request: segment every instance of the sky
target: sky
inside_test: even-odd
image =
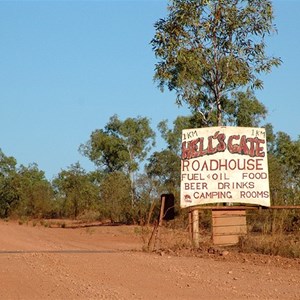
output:
[[[0,1],[0,147],[5,155],[15,157],[18,163],[26,166],[35,162],[41,170],[45,171],[46,177],[51,180],[62,170],[78,162],[87,170],[93,170],[93,164],[78,152],[80,144],[86,143],[94,130],[103,128],[113,114],[117,114],[121,120],[131,117],[149,117],[154,131],[161,120],[168,119],[171,125],[177,116],[190,114],[188,110],[175,104],[175,96],[167,90],[162,94],[153,81],[154,69],[156,61],[150,42],[154,35],[154,24],[158,19],[166,16],[167,0],[144,0],[128,1],[124,0],[72,1]],[[264,89],[255,93],[257,97],[267,108],[269,113],[265,121],[273,124],[275,132],[282,131],[290,135],[292,139],[297,139],[300,133],[299,113],[300,109],[299,93],[300,81],[299,71],[300,67],[299,51],[300,47],[300,0],[278,0],[273,3],[278,34],[271,37],[267,43],[269,54],[281,57],[283,64],[261,79],[264,81]],[[160,151],[164,146],[158,133],[156,150]]]

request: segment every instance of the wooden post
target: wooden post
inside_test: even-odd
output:
[[[162,196],[161,203],[160,213],[159,220],[159,225],[161,228],[162,224],[164,215],[165,201],[165,196]]]
[[[199,213],[198,209],[194,209],[192,212],[192,226],[193,242],[193,246],[197,248],[199,247]]]
[[[147,222],[146,225],[149,226],[153,212],[153,211],[155,207],[155,202],[154,200],[151,204],[150,210],[148,216]]]
[[[158,225],[157,220],[154,225],[154,227],[149,240],[148,243],[148,251],[152,252],[154,250],[155,244],[155,240],[157,232]]]
[[[159,221],[157,229],[157,232],[155,240],[155,249],[159,249],[160,247],[160,233],[163,222],[164,213],[165,203],[165,196],[162,196],[161,199],[161,206],[160,210]]]
[[[191,241],[192,242],[193,242],[193,238],[192,227],[192,213],[190,210],[188,213],[188,229],[189,237]]]

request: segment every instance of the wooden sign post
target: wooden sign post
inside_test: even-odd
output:
[[[199,247],[199,212],[197,208],[192,211],[192,236],[193,246],[197,248]]]
[[[182,131],[181,176],[181,195],[180,204],[183,209],[189,207],[192,214],[192,232],[193,242],[195,246],[199,245],[199,218],[198,209],[204,205],[219,205],[219,203],[227,203],[231,205],[239,205],[243,204],[270,207],[269,177],[268,173],[267,150],[266,133],[264,128],[234,127],[219,126],[213,127],[186,129]],[[229,244],[237,242],[240,235],[246,233],[246,214],[244,210],[232,213],[218,209],[217,211],[212,210],[213,240],[216,244]]]

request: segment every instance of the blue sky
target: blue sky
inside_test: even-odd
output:
[[[14,156],[20,164],[37,163],[40,169],[45,171],[47,178],[51,179],[63,169],[78,161],[88,170],[92,168],[92,164],[78,152],[79,145],[86,142],[93,130],[104,127],[110,116],[117,113],[122,120],[128,117],[146,116],[151,119],[152,129],[156,128],[158,122],[164,119],[172,121],[179,115],[186,115],[188,110],[176,106],[173,95],[167,91],[161,93],[153,82],[154,65],[156,61],[149,43],[154,34],[153,24],[160,18],[165,16],[167,1],[161,0],[111,1],[0,1],[0,102],[1,108],[0,129],[0,147],[6,155]],[[300,1],[274,1],[275,17],[278,33],[268,41],[268,52],[273,55],[282,57],[283,65],[263,78],[266,87],[255,95],[268,107],[269,115],[266,121],[272,123],[276,131],[285,131],[295,140],[300,133],[299,114],[300,108],[298,90],[300,86],[299,72],[300,68],[299,50],[300,46]],[[157,151],[163,146],[158,140]]]

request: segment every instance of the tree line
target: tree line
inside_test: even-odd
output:
[[[115,222],[136,223],[146,223],[151,204],[159,200],[162,193],[173,193],[178,203],[180,190],[180,169],[181,133],[182,129],[195,127],[195,119],[193,115],[177,117],[169,129],[167,120],[161,121],[158,125],[158,130],[165,142],[166,147],[160,151],[154,151],[155,139],[155,132],[150,126],[150,120],[144,117],[128,118],[122,121],[115,114],[109,120],[105,128],[96,130],[92,132],[88,141],[79,147],[79,151],[96,165],[93,171],[87,172],[78,162],[63,170],[51,181],[47,180],[43,171],[34,163],[27,166],[22,165],[18,166],[17,161],[14,157],[6,155],[0,149],[0,217],[5,218],[11,217],[50,218],[84,218],[96,220],[108,219]],[[271,200],[273,205],[300,205],[300,137],[294,141],[287,133],[281,132],[274,133],[271,124],[266,124],[268,147],[268,154]],[[257,122],[265,116],[265,107],[255,99],[242,97],[239,105],[243,107],[243,101],[250,101],[251,105],[247,106],[247,114],[252,115],[250,125],[246,117],[242,126],[258,126]],[[233,121],[233,116],[227,117]],[[239,122],[236,117],[235,122]]]

